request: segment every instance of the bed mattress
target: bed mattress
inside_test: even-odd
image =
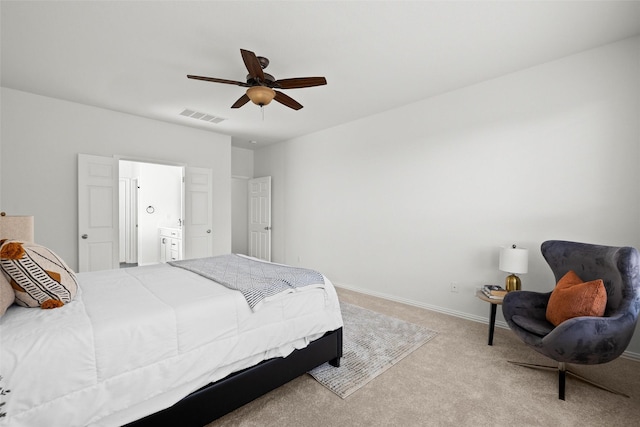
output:
[[[0,385],[11,392],[0,399],[7,403],[1,408],[7,415],[0,419],[0,426],[119,426],[170,406],[188,394],[231,373],[274,357],[285,357],[295,349],[303,348],[311,341],[343,325],[337,296],[331,282],[325,277],[325,286],[286,294],[265,303],[258,310],[252,311],[240,292],[228,289],[194,273],[164,264],[151,266],[78,274],[79,291],[74,301],[58,309],[46,310],[10,307],[0,321]]]

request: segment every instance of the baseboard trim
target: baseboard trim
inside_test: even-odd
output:
[[[626,351],[620,356],[623,358],[632,360],[640,362],[640,353]]]
[[[489,324],[489,319],[484,317],[471,314],[421,302],[388,294],[343,284],[334,283],[335,287],[368,295],[425,309],[481,323]],[[620,356],[623,358],[638,361],[640,362],[640,353],[626,351]],[[496,320],[495,326],[505,329],[509,329],[505,321]]]

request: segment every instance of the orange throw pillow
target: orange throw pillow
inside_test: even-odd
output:
[[[600,317],[604,315],[607,301],[606,289],[602,280],[600,279],[588,282],[583,282],[575,272],[570,271],[559,280],[557,285],[551,295],[547,306],[546,315],[547,320],[555,326],[571,318],[583,316],[595,316]]]

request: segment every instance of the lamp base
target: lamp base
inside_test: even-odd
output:
[[[505,283],[505,289],[509,292],[516,290],[520,290],[521,288],[521,281],[519,277],[514,274],[510,274],[512,275],[507,276]]]

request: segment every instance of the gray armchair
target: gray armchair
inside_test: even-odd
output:
[[[515,334],[536,351],[558,362],[557,367],[511,362],[521,366],[559,371],[559,398],[564,400],[566,375],[570,375],[607,391],[626,396],[622,393],[595,383],[567,369],[567,363],[588,365],[606,363],[620,356],[626,349],[633,335],[640,310],[640,256],[636,249],[629,247],[613,247],[563,241],[546,241],[541,246],[542,253],[554,274],[556,282],[570,270],[574,270],[585,282],[602,278],[608,295],[604,317],[578,317],[567,320],[555,327],[546,320],[546,309],[551,292],[541,293],[526,291],[511,292],[504,297],[502,308],[505,319]]]

